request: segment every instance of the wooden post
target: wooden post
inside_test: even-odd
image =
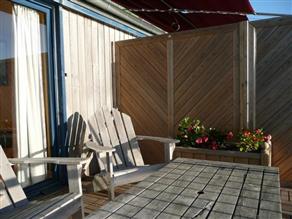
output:
[[[272,147],[271,141],[267,142],[264,142],[263,146],[262,144],[261,153],[261,165],[267,166],[271,166],[272,160],[271,158],[272,154],[271,155],[272,151],[271,149]]]
[[[174,68],[173,63],[174,65],[173,55],[174,57],[173,50],[173,40],[171,37],[171,35],[169,35],[169,39],[167,42],[167,81],[168,109],[168,137],[169,137],[173,138],[175,134],[174,128]]]
[[[116,56],[115,51],[115,42],[111,42],[112,57],[110,58],[112,58],[111,62],[112,72],[112,88],[113,100],[112,105],[113,107],[117,107],[117,87],[116,82],[117,84],[116,68],[117,67],[115,61]]]
[[[113,99],[113,107],[118,108],[120,107],[120,72],[120,56],[119,47],[116,43],[114,48],[115,54],[114,66],[113,73],[113,82],[114,80],[113,89],[114,96]]]
[[[251,26],[248,22],[240,22],[239,34],[240,44],[239,43],[240,55],[239,65],[240,79],[240,128],[251,129],[255,127],[255,67],[255,28]]]
[[[249,33],[248,40],[248,54],[249,52],[248,59],[248,64],[249,70],[248,68],[249,81],[249,85],[248,83],[249,89],[249,128],[251,129],[255,129],[256,127],[256,32],[255,28],[251,25],[248,26],[249,30],[248,35]]]

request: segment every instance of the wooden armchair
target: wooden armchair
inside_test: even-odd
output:
[[[21,219],[30,218],[67,218],[72,215],[72,218],[84,218],[82,196],[81,177],[82,165],[88,162],[89,157],[85,159],[75,158],[30,158],[10,159],[8,160],[1,146],[0,147],[0,218],[23,218]],[[37,164],[50,163],[67,166],[69,189],[69,193],[52,198],[48,200],[29,202],[22,188],[18,182],[13,170],[10,164]]]
[[[114,199],[114,188],[121,185],[140,181],[159,169],[172,159],[173,152],[175,148],[175,144],[179,142],[178,140],[172,139],[148,136],[136,136],[131,119],[128,115],[120,112],[116,109],[109,110],[109,109],[104,108],[95,113],[92,119],[88,123],[90,129],[92,141],[84,144],[89,148],[96,152],[96,156],[98,157],[99,165],[101,172],[94,177],[93,183],[95,191],[98,191],[104,189],[108,189],[110,199]],[[164,144],[165,160],[165,164],[145,165],[138,143],[139,140],[150,140],[162,142]]]

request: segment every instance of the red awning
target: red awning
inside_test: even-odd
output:
[[[191,10],[195,10],[231,12],[250,13],[254,12],[252,7],[248,0],[111,0],[117,3],[128,9],[136,9],[140,10],[134,13],[140,17],[153,24],[168,32],[187,30],[197,28],[220,25],[238,22],[243,21],[248,19],[245,15],[239,15],[229,14],[225,15],[221,14],[191,13],[159,12],[144,12],[139,9],[152,9],[169,10],[170,8]]]

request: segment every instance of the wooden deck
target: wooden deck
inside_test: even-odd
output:
[[[84,206],[84,210],[86,215],[87,215],[109,202],[107,191],[102,191],[97,193],[84,191],[84,197],[83,195]],[[116,187],[115,191],[115,195],[117,196],[123,193],[134,185],[135,184],[127,184],[127,185]]]
[[[282,204],[283,218],[290,219],[292,219],[292,189],[286,188],[281,188],[281,200]]]
[[[87,215],[94,211],[98,208],[104,205],[109,201],[106,191],[102,191],[102,192],[95,193],[91,192],[87,193],[84,193],[84,203],[85,211],[86,215]],[[282,203],[283,219],[292,219],[292,189],[285,188],[281,188],[281,199]],[[135,184],[128,184],[128,185],[117,187],[116,192],[116,196],[117,196],[121,194],[125,191],[133,186]]]
[[[108,196],[106,191],[102,191],[97,193],[85,191],[84,194],[84,206],[85,214],[87,215],[109,202]],[[292,189],[290,188],[281,188],[281,198],[283,215],[283,219],[292,219]],[[116,187],[116,196],[117,196],[123,193],[134,185],[135,184],[127,184],[129,185],[119,186],[121,187]],[[67,188],[60,190],[45,196],[46,198],[55,196],[62,193],[66,192]]]

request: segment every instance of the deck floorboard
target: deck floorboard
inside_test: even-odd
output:
[[[89,191],[84,191],[83,202],[84,200],[84,207],[85,215],[87,215],[93,212],[104,205],[109,202],[108,196],[107,195],[107,191],[101,191],[97,193],[92,192],[89,188]],[[283,215],[283,219],[292,219],[292,189],[290,188],[281,188],[281,198]],[[57,195],[63,194],[67,192],[67,188],[63,188],[61,189],[48,195],[37,198],[40,199],[44,199],[51,198]],[[116,196],[117,196],[123,193],[134,185],[135,184],[127,184],[127,185],[116,187]]]
[[[283,218],[286,219],[292,219],[292,189],[290,188],[281,188],[281,198],[282,206]]]

